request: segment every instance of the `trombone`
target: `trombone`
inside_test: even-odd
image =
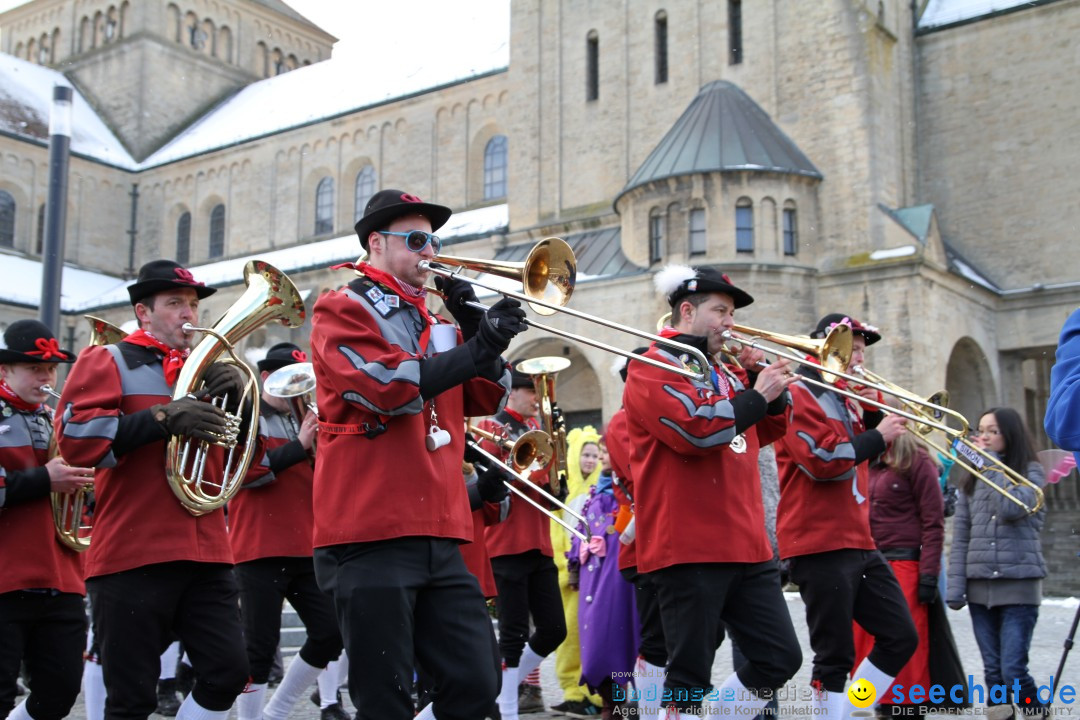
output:
[[[581,515],[545,491],[522,474],[487,451],[478,442],[468,442],[469,446],[507,473],[540,494],[551,503],[556,505],[582,523],[588,530],[588,524]],[[588,542],[589,538],[575,527],[541,505],[526,493],[511,482],[504,479],[504,483],[508,489],[556,522],[563,526],[566,530],[579,538],[583,542]]]
[[[576,282],[576,260],[570,247],[560,238],[548,238],[535,245],[524,262],[503,262],[439,255],[430,260],[421,260],[416,267],[423,271],[429,271],[446,278],[457,278],[478,287],[527,303],[539,314],[548,315],[558,312],[674,348],[694,358],[702,370],[696,371],[632,353],[596,340],[526,319],[526,324],[539,330],[619,355],[697,380],[704,380],[709,363],[701,351],[689,345],[565,307],[569,300]],[[502,289],[477,279],[465,277],[459,273],[464,269],[516,280],[522,283],[524,293]],[[468,306],[484,311],[490,309],[481,303],[469,301]],[[428,287],[429,291],[445,298],[438,290]]]

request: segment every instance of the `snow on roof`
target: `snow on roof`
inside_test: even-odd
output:
[[[916,254],[916,248],[912,244],[900,247],[873,251],[870,255],[870,260],[883,260],[909,256]]]
[[[349,233],[337,237],[195,266],[189,268],[197,280],[212,286],[230,286],[242,281],[244,265],[250,260],[258,258],[286,273],[295,273],[316,268],[324,268],[336,263],[355,260],[364,253],[355,234]],[[63,270],[61,301],[61,310],[69,314],[130,302],[126,287],[135,281],[66,266]],[[37,307],[41,297],[42,262],[14,255],[4,255],[5,281],[0,286],[0,302]],[[455,214],[438,234],[446,240],[500,231],[508,226],[508,206],[503,204]]]
[[[930,0],[918,22],[919,29],[931,28],[948,25],[1015,8],[1034,5],[1030,0]]]
[[[59,72],[28,62],[4,53],[0,53],[0,130],[48,142],[53,89],[55,85],[71,86],[67,79]],[[135,169],[139,166],[78,90],[73,92],[71,153],[94,158],[125,169]]]

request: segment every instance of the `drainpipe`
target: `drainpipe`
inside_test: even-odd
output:
[[[127,232],[129,239],[128,265],[124,273],[125,279],[135,278],[136,274],[134,265],[135,259],[135,250],[137,235],[137,210],[139,194],[138,191],[138,183],[133,183],[131,191],[128,195],[131,197],[130,212],[130,219],[129,228]]]

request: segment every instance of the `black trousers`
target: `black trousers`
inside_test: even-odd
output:
[[[421,664],[436,684],[434,711],[441,720],[473,720],[484,717],[498,694],[499,673],[492,627],[478,582],[466,567],[456,542],[442,538],[407,537],[384,541],[316,548],[314,561],[319,586],[332,597],[349,661],[349,691],[360,720],[412,720],[415,712],[409,693],[413,685],[414,662]]]
[[[72,593],[62,593],[50,590],[16,591],[0,594],[0,717],[6,717],[15,705],[17,680],[21,664],[25,660],[31,691],[27,699],[27,711],[37,720],[57,720],[67,716],[79,693],[82,674],[83,651],[86,643],[87,619],[82,596]]]
[[[667,651],[656,585],[650,574],[640,574],[635,566],[621,570],[622,577],[634,586],[637,613],[641,629],[640,641],[638,654],[652,665],[664,668],[667,663]]]
[[[180,640],[191,661],[196,680],[192,694],[200,706],[215,711],[228,710],[247,684],[249,674],[239,610],[239,591],[231,565],[179,561],[145,566],[87,580],[107,695],[105,719],[146,718],[156,710],[160,655],[176,637]]]
[[[499,650],[507,667],[518,667],[526,642],[540,656],[545,657],[555,650],[566,639],[567,629],[558,582],[558,572],[552,558],[544,555],[537,549],[520,554],[491,557],[491,565],[498,592],[496,600],[499,622]],[[535,631],[529,635],[529,618],[531,614]]]
[[[888,563],[878,551],[847,549],[790,558],[790,579],[797,584],[805,604],[810,642],[814,654],[812,680],[829,692],[842,692],[849,672],[853,670],[855,656],[852,621],[856,621],[876,640],[868,658],[874,666],[891,676],[896,676],[914,652],[918,643],[918,635],[901,589]]]
[[[271,557],[237,564],[235,570],[240,589],[241,612],[252,683],[267,683],[279,643],[283,602],[287,598],[305,626],[307,638],[298,655],[312,667],[323,668],[340,655],[343,646],[331,599],[319,589],[311,557]]]
[[[711,563],[675,565],[652,573],[657,588],[664,632],[667,638],[669,661],[665,689],[670,691],[675,706],[691,713],[700,713],[703,697],[711,691],[711,670],[716,650],[722,640],[725,628],[743,651],[747,662],[735,669],[741,683],[760,697],[769,697],[798,671],[802,661],[801,651],[781,589],[777,564],[772,560],[762,563]]]

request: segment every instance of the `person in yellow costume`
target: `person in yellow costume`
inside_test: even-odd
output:
[[[578,593],[570,588],[566,554],[570,548],[570,533],[555,521],[551,521],[551,538],[567,629],[566,640],[556,649],[556,675],[564,695],[563,703],[552,706],[552,710],[563,712],[575,717],[599,716],[602,700],[598,695],[590,694],[584,685],[579,684],[581,672],[578,627]],[[592,425],[570,430],[567,436],[567,482],[568,496],[564,503],[579,512],[588,497],[588,490],[598,479],[601,471],[600,458],[600,435]],[[564,511],[558,510],[559,514],[568,519]]]

